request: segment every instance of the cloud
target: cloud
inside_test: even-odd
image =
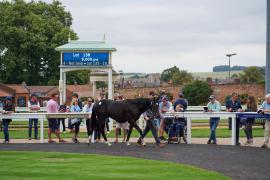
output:
[[[81,40],[97,40],[102,39],[104,31],[106,33],[107,41],[119,50],[113,54],[113,65],[116,70],[124,70],[124,72],[160,72],[164,69],[176,65],[191,72],[200,71],[211,71],[213,66],[228,63],[225,54],[235,52],[239,55],[234,57],[232,63],[235,65],[265,65],[265,59],[266,19],[266,1],[242,0],[206,0],[202,1],[196,0],[142,0],[138,1],[128,0],[112,0],[94,1],[78,0],[74,1],[66,0],[62,0],[63,5],[72,13],[73,19],[73,24],[72,28],[77,32]]]

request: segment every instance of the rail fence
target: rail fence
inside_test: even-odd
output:
[[[173,113],[167,113],[163,114],[163,117],[183,117],[187,119],[187,143],[190,144],[192,143],[192,130],[191,128],[192,122],[196,122],[197,119],[208,119],[212,117],[219,117],[223,119],[233,118],[232,119],[231,144],[231,145],[235,145],[236,123],[236,118],[261,118],[270,119],[270,114],[247,113],[229,112],[177,112]],[[80,118],[85,119],[91,117],[91,113],[46,113],[43,112],[39,113],[16,113],[4,114],[0,114],[0,119],[11,119],[14,121],[25,121],[26,119],[33,118],[38,118],[40,122],[40,142],[43,143],[44,141],[44,121],[49,118]],[[142,123],[145,122],[141,119],[140,118],[139,123],[140,127],[142,127]],[[112,120],[110,123],[111,128],[112,128],[113,122]]]

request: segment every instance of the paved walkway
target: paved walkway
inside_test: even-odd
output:
[[[11,138],[10,143],[40,143],[40,140],[36,140],[20,139],[12,139]],[[192,144],[206,144],[208,138],[192,138]],[[253,145],[249,145],[249,146],[254,147],[260,147],[263,143],[263,137],[258,137],[260,138],[254,138],[254,142]],[[218,144],[221,145],[230,145],[231,143],[231,139],[229,138],[218,138]],[[154,143],[154,139],[152,138],[145,138],[145,142],[148,143]],[[79,141],[82,143],[87,143],[89,139],[85,138],[79,138]],[[240,138],[240,141],[243,147],[246,140],[245,138]],[[130,142],[133,143],[135,143],[136,142],[138,138],[130,138]],[[69,143],[72,143],[71,138],[66,138],[68,139],[64,139]],[[110,142],[114,142],[115,139],[113,138],[108,138],[109,143]],[[46,139],[44,139],[44,142],[46,143],[49,141]],[[121,142],[121,140],[123,139],[119,138],[119,142]],[[4,139],[0,139],[0,142],[4,141],[2,140]],[[56,138],[55,140],[57,141]]]

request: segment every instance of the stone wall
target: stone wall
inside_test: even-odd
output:
[[[264,86],[256,84],[224,84],[220,85],[211,85],[212,89],[213,89],[213,93],[217,98],[220,102],[224,102],[225,98],[233,92],[237,92],[239,94],[246,94],[250,95],[255,96],[256,99],[265,97],[264,96]],[[148,93],[151,91],[159,92],[164,89],[168,92],[172,93],[174,98],[177,98],[177,95],[180,90],[184,87],[178,86],[176,87],[168,87],[148,88],[131,88],[115,89],[115,93],[116,92],[122,95],[127,99],[131,99],[139,97],[147,97]]]
[[[212,87],[214,95],[216,95],[217,99],[218,99],[222,102],[224,102],[225,98],[233,92],[235,92],[239,94],[247,94],[251,96],[253,96],[257,99],[260,98],[264,98],[265,94],[265,89],[263,85],[253,84],[224,84],[222,85],[212,85]]]
[[[156,93],[160,92],[164,89],[168,92],[172,93],[173,95],[173,97],[177,97],[178,92],[183,88],[181,87],[165,87],[147,88],[142,88],[138,87],[136,88],[115,88],[115,93],[119,93],[121,96],[122,94],[125,99],[131,99],[139,97],[147,97],[150,91],[155,91]]]

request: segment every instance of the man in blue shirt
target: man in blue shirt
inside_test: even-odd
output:
[[[207,144],[211,144],[211,140],[213,144],[217,144],[216,135],[216,129],[219,123],[220,117],[211,117],[210,120],[210,131],[211,131],[209,139],[207,142]],[[207,104],[208,110],[206,111],[211,112],[216,112],[221,111],[221,106],[220,104],[216,99],[214,95],[211,95],[209,98],[209,103]]]
[[[180,104],[181,105],[183,106],[184,111],[186,111],[188,104],[187,100],[185,99],[184,94],[180,92],[178,95],[178,99],[176,99],[173,105],[174,110],[176,110],[176,106]]]
[[[270,132],[270,119],[267,119],[265,123],[265,128],[264,143],[261,147],[263,148],[267,148],[268,147]],[[263,113],[270,113],[270,94],[268,94],[265,96],[265,100],[261,106],[260,109]]]
[[[238,94],[234,92],[233,94],[232,92],[231,99],[226,102],[226,111],[229,112],[243,112],[241,104],[240,100],[239,102]],[[240,118],[236,118],[236,145],[241,145],[239,141],[239,134],[240,122]]]

